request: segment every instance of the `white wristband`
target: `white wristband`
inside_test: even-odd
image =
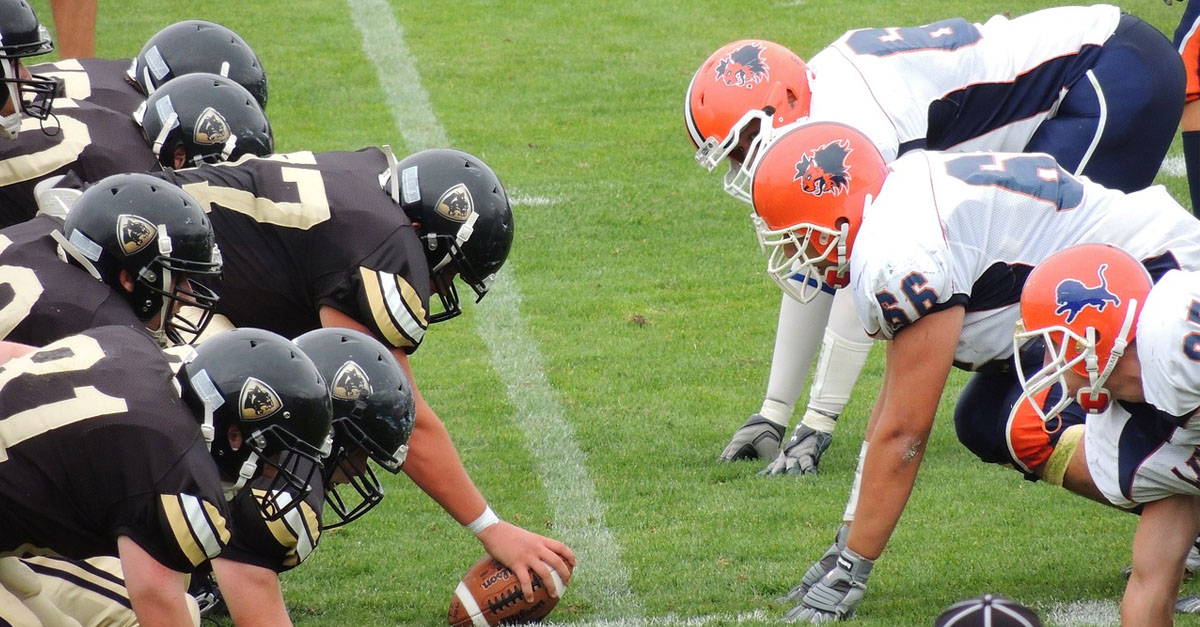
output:
[[[477,535],[489,527],[501,522],[490,506],[487,506],[480,516],[466,526],[468,530]]]

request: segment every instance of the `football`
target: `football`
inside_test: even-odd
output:
[[[543,582],[535,576],[533,582],[533,599],[524,599],[516,574],[489,555],[485,555],[471,567],[458,583],[449,606],[448,623],[453,627],[479,627],[540,622],[551,612],[561,597],[565,587],[559,575],[554,569],[550,570],[557,596],[553,596]]]

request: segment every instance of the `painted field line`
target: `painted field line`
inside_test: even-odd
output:
[[[521,291],[511,271],[501,272],[487,298],[471,315],[478,333],[488,347],[492,366],[504,385],[515,411],[514,421],[521,430],[554,509],[554,535],[570,545],[580,559],[579,578],[571,584],[572,594],[585,598],[600,615],[634,619],[643,612],[631,589],[629,570],[622,561],[620,547],[605,523],[605,509],[586,470],[586,455],[580,449],[556,395],[543,370],[541,354],[532,338],[527,335],[520,311]],[[446,133],[435,116],[416,70],[417,64],[404,43],[404,32],[387,0],[348,0],[354,22],[362,35],[364,50],[374,65],[397,126],[411,151],[449,145]]]
[[[1160,169],[1162,173],[1177,177],[1186,177],[1186,165],[1182,155],[1168,155],[1163,161]]]
[[[739,614],[717,614],[687,617],[674,615],[652,616],[636,618],[609,620],[595,620],[572,622],[545,621],[541,624],[547,627],[704,627],[710,625],[722,625],[769,622],[771,618],[763,610],[756,610],[751,612]]]
[[[1056,603],[1042,614],[1047,625],[1054,627],[1117,627],[1120,623],[1120,611],[1118,602],[1110,600],[1082,600]]]

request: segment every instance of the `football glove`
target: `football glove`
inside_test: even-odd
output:
[[[818,467],[821,456],[829,447],[832,441],[832,434],[818,431],[801,423],[797,425],[792,434],[777,457],[758,473],[761,476],[786,474],[797,475],[810,475],[818,473]]]
[[[801,604],[789,611],[783,619],[788,622],[804,622],[816,624],[851,618],[865,594],[868,577],[875,561],[860,556],[847,547],[841,551],[837,558],[836,566],[809,589],[803,597]]]
[[[849,526],[842,524],[835,534],[835,541],[827,550],[820,559],[809,567],[798,584],[791,588],[785,596],[777,598],[777,602],[782,603],[786,602],[794,604],[800,603],[810,587],[816,583],[836,566],[837,557],[844,548],[849,531]]]
[[[732,439],[720,455],[720,460],[726,462],[743,460],[766,459],[774,458],[778,452],[785,428],[768,420],[759,414],[752,414],[744,425],[737,430]]]

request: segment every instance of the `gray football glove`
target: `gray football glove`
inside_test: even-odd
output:
[[[808,589],[817,582],[836,566],[837,557],[844,548],[850,527],[844,524],[838,528],[835,537],[835,541],[827,550],[820,559],[809,567],[798,584],[791,588],[786,595],[777,598],[777,602],[797,604],[801,602]]]
[[[829,447],[832,441],[832,434],[815,430],[801,423],[797,425],[777,457],[758,473],[761,476],[778,475],[782,474],[803,475],[817,474],[820,458]]]
[[[744,425],[737,430],[732,439],[720,455],[720,460],[727,462],[732,461],[762,459],[772,459],[778,452],[785,428],[768,420],[759,414],[752,414]]]
[[[1200,614],[1200,595],[1194,595],[1177,599],[1176,608],[1176,612],[1182,614]]]
[[[865,593],[868,578],[874,562],[846,548],[842,550],[838,556],[836,566],[808,590],[801,603],[786,614],[784,620],[788,622],[804,622],[816,624],[851,618]]]

